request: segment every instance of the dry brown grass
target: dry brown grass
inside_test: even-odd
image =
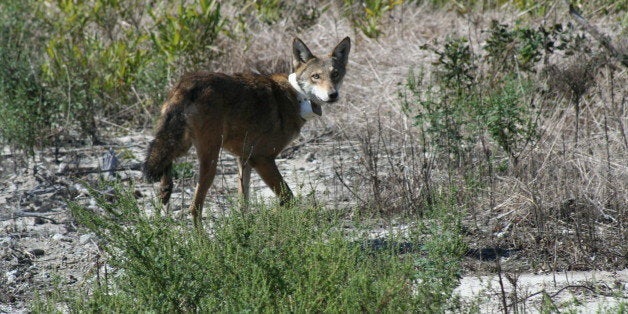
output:
[[[608,58],[589,57],[585,60],[557,55],[551,61],[553,69],[548,76],[537,76],[536,84],[547,87],[532,98],[540,99],[539,140],[521,153],[516,164],[512,164],[505,170],[490,170],[482,165],[488,150],[494,160],[508,160],[486,142],[478,142],[464,163],[453,171],[429,151],[428,144],[414,124],[414,119],[402,110],[399,93],[411,69],[425,69],[425,82],[431,82],[430,64],[436,57],[419,47],[436,39],[441,41],[448,36],[464,36],[478,52],[487,36],[483,31],[493,18],[510,25],[522,17],[516,12],[473,12],[461,15],[453,11],[434,11],[424,6],[405,5],[394,10],[385,22],[384,35],[377,39],[368,38],[355,31],[342,15],[339,5],[333,1],[315,26],[297,32],[289,21],[257,26],[248,41],[227,41],[224,47],[230,52],[211,65],[212,69],[229,72],[249,70],[263,71],[289,69],[290,43],[293,36],[300,36],[315,53],[325,53],[330,44],[347,35],[351,36],[353,43],[348,74],[343,87],[343,100],[337,105],[324,107],[325,114],[321,121],[308,124],[303,133],[304,141],[320,135],[322,130],[331,130],[333,143],[325,153],[334,155],[333,176],[327,183],[337,185],[330,201],[353,197],[358,211],[388,214],[418,212],[429,203],[431,192],[456,185],[459,204],[467,209],[470,247],[479,248],[500,248],[521,250],[516,267],[544,270],[616,268],[627,267],[628,176],[626,92],[628,76],[624,67]],[[558,5],[543,18],[526,19],[529,25],[568,23],[570,18],[565,7]],[[616,17],[601,15],[592,20],[602,31],[615,39],[623,31],[617,27]],[[465,171],[482,167],[487,184],[479,188],[468,187],[464,177]]]

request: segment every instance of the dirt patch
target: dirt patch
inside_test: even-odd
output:
[[[574,272],[562,272],[546,274],[518,273],[504,273],[501,277],[497,275],[475,276],[467,276],[462,278],[460,285],[455,292],[467,306],[475,305],[479,308],[481,313],[489,313],[502,312],[504,302],[509,307],[525,313],[530,312],[540,312],[545,308],[568,309],[580,313],[604,312],[616,308],[622,302],[628,302],[628,270],[614,272],[598,271]]]
[[[114,179],[133,187],[139,203],[148,210],[152,210],[155,199],[156,185],[143,183],[139,166],[145,155],[145,150],[152,136],[142,133],[138,133],[108,140],[107,145],[44,151],[18,170],[11,170],[20,159],[3,159],[3,173],[14,173],[3,179],[0,198],[0,312],[24,312],[30,301],[37,297],[44,297],[53,289],[65,290],[87,284],[98,274],[104,271],[104,258],[95,241],[95,235],[83,233],[70,214],[68,204],[72,202],[95,208],[95,202],[89,194],[88,188],[98,186],[99,182]],[[278,159],[278,166],[288,182],[299,195],[311,195],[315,191],[322,202],[331,194],[328,178],[333,178],[330,156],[322,138],[328,135],[306,130],[301,138]],[[234,158],[222,153],[218,175],[210,192],[204,213],[205,220],[229,207],[229,200],[236,194],[237,170]],[[191,177],[177,178],[171,204],[172,214],[189,220],[186,210],[192,195],[196,177],[193,172]],[[252,175],[252,197],[272,201],[274,196],[257,175]],[[189,156],[178,161],[197,166],[193,151]],[[112,155],[116,156],[115,169],[108,171]]]

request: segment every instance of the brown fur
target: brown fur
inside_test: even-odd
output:
[[[275,158],[299,133],[305,122],[301,117],[297,91],[289,83],[287,74],[262,75],[249,73],[229,75],[219,73],[195,72],[183,76],[171,92],[162,107],[161,116],[157,125],[155,139],[150,143],[144,167],[145,176],[151,182],[161,179],[161,200],[165,205],[169,200],[173,186],[171,174],[173,160],[183,155],[194,145],[200,165],[199,170],[199,180],[190,209],[197,226],[200,222],[203,203],[207,192],[213,181],[221,147],[237,156],[239,169],[239,192],[247,200],[251,169],[255,169],[262,179],[284,203],[292,199],[292,193],[276,167]],[[318,85],[318,93],[336,94],[343,77],[350,47],[348,36],[334,50],[328,58],[315,58],[299,38],[294,40],[293,47],[295,71],[300,77],[299,84],[314,103],[333,102],[338,98],[320,100],[307,89]],[[310,74],[315,72],[320,75],[310,78]]]

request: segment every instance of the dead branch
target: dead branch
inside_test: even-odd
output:
[[[121,171],[134,170],[142,170],[142,163],[134,163],[127,166],[123,166],[117,167],[113,169],[91,168],[73,169],[68,169],[64,171],[55,173],[55,175],[62,175],[66,174],[75,175],[82,175],[94,173],[117,172]]]
[[[565,0],[569,6],[569,12],[576,22],[580,25],[595,39],[608,51],[611,56],[617,60],[622,64],[628,68],[628,54],[622,54],[613,46],[609,37],[601,33],[582,16],[581,12],[578,11],[569,1]]]
[[[15,212],[11,214],[7,215],[0,215],[0,221],[5,221],[18,218],[27,217],[32,217],[47,220],[54,224],[58,224],[58,222],[54,219],[46,216],[46,215],[29,212],[19,211],[21,212]]]

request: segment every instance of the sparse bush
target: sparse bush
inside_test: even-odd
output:
[[[507,77],[504,81],[502,86],[497,90],[493,92],[480,104],[476,104],[475,108],[478,115],[479,121],[483,121],[487,132],[490,136],[508,156],[512,158],[516,165],[520,153],[537,138],[537,133],[538,112],[528,106],[530,97],[534,90],[532,83],[528,81],[520,81],[512,77]]]
[[[205,64],[218,54],[213,44],[225,26],[225,21],[221,14],[220,3],[214,0],[196,0],[191,3],[187,1],[179,1],[174,4],[166,4],[162,7],[152,8],[150,12],[155,28],[150,34],[153,43],[167,59],[170,65],[181,65],[185,67],[197,67],[201,64]]]
[[[62,302],[72,311],[123,311],[140,309],[159,312],[182,311],[221,312],[280,312],[329,311],[334,312],[385,311],[403,312],[424,309],[428,312],[445,310],[460,273],[460,258],[465,249],[460,232],[460,212],[449,207],[449,202],[443,202],[426,212],[427,221],[411,222],[413,233],[405,236],[393,233],[377,242],[361,237],[359,228],[347,233],[336,215],[320,208],[258,208],[249,212],[232,211],[229,215],[216,218],[210,235],[170,218],[148,215],[140,210],[133,196],[118,187],[115,193],[106,195],[93,192],[99,206],[105,211],[101,214],[77,205],[72,205],[72,212],[79,222],[100,237],[102,248],[109,253],[110,276],[100,281],[92,293],[61,296],[39,302],[33,309],[51,309],[50,303]],[[384,243],[383,247],[371,243]],[[399,249],[410,246],[404,252]]]
[[[448,0],[408,0],[407,3],[428,4],[437,8],[450,7],[454,7],[460,12],[468,12],[474,10],[494,10],[510,6],[522,12],[535,16],[541,16],[546,14],[555,6],[556,2],[552,1],[513,0],[458,0],[454,1]],[[605,14],[614,13],[625,11],[628,5],[624,2],[611,0],[598,0],[590,1],[577,0],[568,2],[573,5],[590,11],[597,10],[601,11]]]
[[[42,82],[39,61],[33,52],[41,48],[34,38],[35,23],[31,12],[32,2],[26,1],[8,1],[0,4],[0,65],[0,119],[0,138],[5,143],[32,154],[35,148],[52,142],[53,124],[52,122],[59,118],[60,113],[55,105],[55,101]]]
[[[568,56],[578,52],[590,52],[590,48],[586,43],[584,34],[577,33],[570,22],[565,26],[557,24],[550,27],[540,26],[536,29],[520,26],[512,28],[506,24],[502,24],[493,19],[488,30],[489,36],[484,47],[486,58],[491,67],[491,73],[497,75],[495,79],[501,79],[502,75],[508,75],[513,72],[518,71],[536,72],[541,60],[543,65],[547,66],[551,55],[557,52],[563,52]]]
[[[617,98],[617,82],[613,81],[615,70],[601,51],[592,46],[588,38],[570,26],[555,25],[550,28],[513,27],[493,21],[489,29],[489,36],[481,52],[474,52],[463,40],[449,39],[444,43],[424,46],[438,57],[431,72],[436,74],[431,81],[411,70],[406,84],[400,93],[401,105],[405,112],[414,118],[423,148],[433,156],[431,175],[423,178],[423,185],[434,191],[439,186],[453,188],[463,183],[465,188],[458,195],[458,202],[472,208],[478,205],[491,210],[479,210],[472,216],[494,217],[501,204],[513,198],[522,199],[521,204],[509,208],[510,218],[484,231],[493,237],[496,229],[509,235],[486,245],[495,246],[523,247],[526,255],[534,264],[554,260],[553,269],[576,269],[625,265],[624,244],[617,251],[602,243],[600,239],[620,244],[622,237],[608,237],[613,230],[623,229],[617,222],[625,219],[625,212],[615,209],[618,203],[626,204],[616,199],[616,185],[625,186],[623,182],[612,179],[613,165],[608,160],[615,158],[623,160],[619,151],[625,147],[625,142],[610,139],[607,116],[617,116]],[[596,89],[610,100],[610,105],[590,107],[586,117],[582,116],[581,102]],[[598,156],[606,166],[607,176],[602,174],[592,160],[583,161],[576,155]],[[526,232],[534,234],[534,244],[520,235]],[[602,71],[611,80],[602,84],[598,76]],[[616,183],[608,185],[599,180],[602,176]],[[566,209],[567,215],[555,215],[558,208]],[[617,124],[618,132],[623,134],[623,125]],[[591,185],[606,186],[592,190]],[[441,179],[443,172],[449,180]]]
[[[136,1],[90,2],[78,2],[58,0],[40,4],[50,6],[50,9],[40,8],[38,17],[47,24],[46,51],[47,55],[43,65],[44,79],[48,87],[60,100],[57,105],[71,123],[78,123],[82,132],[91,136],[93,141],[99,142],[96,118],[100,115],[112,116],[123,108],[131,99],[131,89],[147,64],[149,51],[145,45],[145,39],[137,33],[141,25],[130,25],[127,18],[142,8]],[[72,124],[63,126],[72,130]]]
[[[475,64],[475,56],[470,47],[466,39],[458,37],[459,38],[449,38],[444,42],[442,51],[433,46],[426,45],[422,46],[422,49],[430,50],[438,56],[438,65],[435,69],[436,74],[445,91],[451,92],[457,96],[467,93],[473,86],[475,82],[477,73],[476,74],[477,67]]]
[[[270,24],[276,22],[280,19],[287,8],[288,4],[284,1],[280,0],[241,0],[242,6],[246,8],[246,7],[250,7],[254,9],[257,13],[259,19],[265,23]]]
[[[395,7],[403,4],[404,0],[343,0],[347,16],[348,16],[355,28],[356,28],[363,32],[367,37],[376,38],[383,33],[382,28],[386,14],[395,8]]]

